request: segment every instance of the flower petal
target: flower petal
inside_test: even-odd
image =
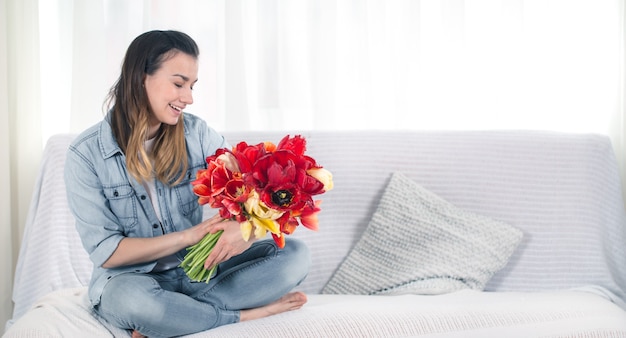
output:
[[[294,153],[295,155],[300,156],[304,155],[306,148],[306,140],[300,135],[296,135],[292,138],[290,135],[286,135],[279,143],[276,150],[288,150]]]
[[[246,221],[240,223],[240,228],[242,235],[243,238],[246,242],[249,241],[252,229],[252,225],[251,222],[246,220]]]
[[[252,216],[250,219],[254,225],[258,228],[262,228],[272,233],[279,233],[280,231],[280,227],[276,221],[272,219],[262,218]]]
[[[318,218],[318,214],[321,210],[320,206],[321,204],[321,200],[317,200],[314,207],[304,208],[301,212],[301,214],[299,218],[302,225],[312,230],[317,231],[319,224]]]
[[[312,168],[308,170],[307,169],[307,174],[311,176],[320,181],[323,185],[324,192],[325,191],[329,191],[333,189],[334,185],[333,180],[333,176],[331,172],[325,169],[320,167],[315,167],[317,168]]]
[[[272,236],[275,242],[280,249],[284,248],[285,244],[285,236],[279,233],[280,234],[276,234],[272,233]]]

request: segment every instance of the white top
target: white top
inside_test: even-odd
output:
[[[147,181],[143,181],[142,183],[146,190],[150,199],[151,203],[160,222],[162,221],[161,214],[156,191],[155,179]],[[168,270],[174,268],[178,266],[180,262],[175,255],[171,255],[162,258],[158,260],[155,266],[152,271],[156,271],[155,272]],[[152,149],[154,144],[155,138],[145,141],[144,145],[147,152],[150,152]]]

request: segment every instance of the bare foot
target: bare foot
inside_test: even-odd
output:
[[[276,301],[267,305],[252,309],[242,310],[240,312],[240,321],[245,321],[255,319],[257,319],[284,312],[299,309],[307,302],[307,296],[301,292],[293,292],[285,295]]]
[[[139,331],[133,330],[131,337],[134,338],[147,338],[147,337],[138,332]]]

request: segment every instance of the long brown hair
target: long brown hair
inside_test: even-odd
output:
[[[156,30],[141,34],[133,40],[127,50],[122,67],[120,76],[110,91],[106,103],[109,108],[110,122],[115,139],[126,156],[127,167],[132,176],[139,181],[147,181],[154,176],[162,182],[170,185],[174,185],[182,180],[188,167],[187,154],[184,133],[184,125],[182,114],[177,125],[170,125],[162,124],[157,134],[152,151],[148,154],[143,146],[148,137],[149,123],[152,112],[146,91],[143,85],[146,76],[153,74],[160,68],[163,62],[180,52],[187,54],[197,59],[199,54],[198,46],[193,39],[184,33],[176,31],[160,31]]]

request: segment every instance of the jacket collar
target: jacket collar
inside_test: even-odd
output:
[[[100,138],[99,143],[101,147],[101,153],[104,158],[108,158],[113,156],[118,153],[123,154],[121,149],[115,139],[113,133],[110,123],[110,116],[108,113],[106,117],[100,124],[99,133]]]

